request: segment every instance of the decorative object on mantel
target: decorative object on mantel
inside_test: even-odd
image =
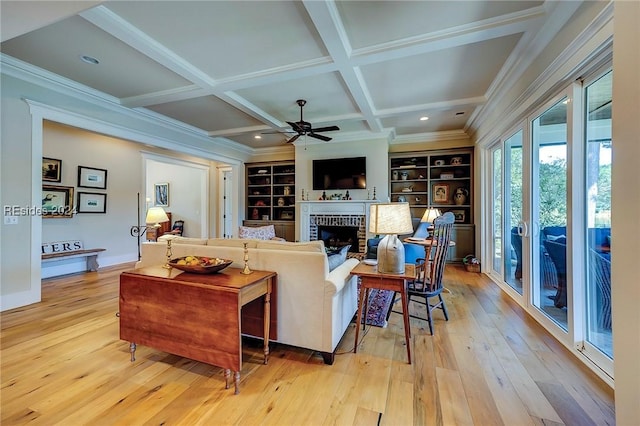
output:
[[[249,258],[247,244],[249,243],[243,243],[244,251],[244,265],[243,269],[240,273],[247,275],[253,273],[253,271],[249,269],[248,262]]]
[[[376,192],[376,188],[374,185],[373,192],[373,200],[377,200]]]

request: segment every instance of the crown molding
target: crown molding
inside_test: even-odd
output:
[[[157,140],[163,140],[163,148],[185,152],[184,149],[191,149],[208,158],[216,154],[216,146],[238,152],[236,160],[255,153],[252,148],[223,138],[211,138],[204,131],[143,108],[136,108],[132,109],[121,105],[118,99],[65,78],[2,53],[0,53],[0,72],[4,74],[32,84],[90,104],[98,108],[110,111],[132,119],[154,125],[184,135],[201,143],[211,146],[210,150],[167,138],[152,136]],[[132,129],[128,129],[131,134],[145,135],[143,143],[154,145],[153,140],[149,140],[150,134]],[[52,110],[63,110],[45,103],[40,104]],[[114,129],[123,129],[123,127],[109,123]],[[32,104],[37,104],[37,100],[32,100]],[[64,111],[72,115],[76,114],[69,111]]]
[[[566,84],[576,78],[575,74],[584,67],[587,62],[599,56],[611,47],[613,32],[613,4],[611,0],[596,17],[589,24],[551,63],[522,93],[505,107],[499,108],[507,112],[506,116],[502,116],[490,132],[482,136],[476,143],[481,145],[498,137],[505,130],[504,126],[513,126],[513,121],[522,116],[525,110],[532,107],[540,97]],[[492,110],[504,103],[504,97],[516,81],[517,73],[512,73],[509,80],[504,83],[488,101],[484,106],[471,115],[467,129],[472,129],[471,134],[477,132],[477,124],[486,121]],[[521,67],[530,65],[537,57],[532,55],[527,63],[520,63]],[[539,54],[542,50],[551,40],[542,46],[538,43],[535,50]]]
[[[449,130],[451,131],[429,132],[396,137],[389,145],[396,145],[412,143],[429,142],[470,139],[468,135],[464,130]]]

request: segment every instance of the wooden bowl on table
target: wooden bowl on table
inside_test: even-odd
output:
[[[215,273],[220,271],[232,264],[232,260],[211,257],[199,256],[185,256],[180,258],[172,259],[169,263],[170,266],[185,272],[203,274]]]

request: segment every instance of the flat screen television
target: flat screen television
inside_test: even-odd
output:
[[[312,172],[313,180],[313,190],[343,189],[366,189],[366,157],[353,157],[351,158],[341,158],[331,159],[313,160],[313,168]]]

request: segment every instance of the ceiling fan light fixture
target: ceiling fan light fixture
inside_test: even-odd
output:
[[[329,126],[318,128],[313,128],[312,124],[304,120],[303,115],[303,108],[307,101],[299,98],[296,102],[300,109],[300,120],[297,122],[286,121],[286,123],[290,125],[294,133],[298,133],[286,142],[288,143],[292,143],[300,136],[305,136],[305,143],[307,135],[311,137],[325,141],[330,141],[332,138],[316,133],[318,132],[335,131],[340,130],[338,126]]]

